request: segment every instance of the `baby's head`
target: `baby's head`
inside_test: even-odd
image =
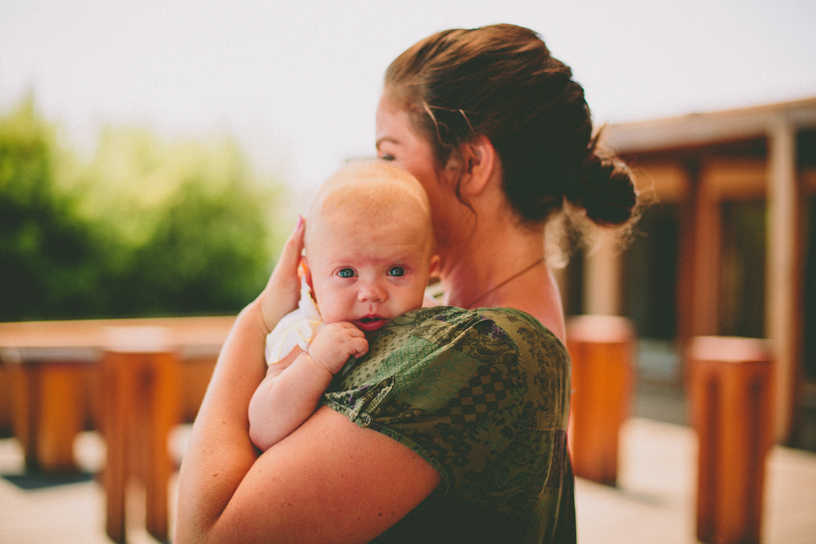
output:
[[[312,290],[325,322],[350,321],[365,332],[375,331],[400,314],[421,307],[429,277],[437,259],[433,255],[434,243],[428,199],[419,182],[406,172],[383,161],[349,163],[331,177],[319,188],[306,214],[305,261]]]

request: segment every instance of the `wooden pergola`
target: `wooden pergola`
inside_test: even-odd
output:
[[[621,156],[631,161],[638,187],[642,190],[652,190],[660,201],[678,204],[680,210],[677,301],[678,338],[683,346],[693,336],[723,334],[718,328],[718,302],[720,295],[720,252],[722,248],[722,223],[721,204],[729,200],[754,199],[764,200],[767,212],[765,250],[764,335],[770,342],[774,360],[774,437],[777,442],[790,442],[801,375],[803,351],[804,235],[806,197],[816,194],[816,169],[812,165],[801,168],[796,143],[803,133],[816,129],[816,101],[815,97],[791,102],[657,120],[605,126],[604,140]],[[583,310],[586,314],[622,314],[622,253],[610,242],[588,256],[584,263]]]

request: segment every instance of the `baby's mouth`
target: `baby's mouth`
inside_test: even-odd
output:
[[[383,326],[387,321],[386,319],[380,316],[376,315],[367,315],[354,322],[356,326],[365,332],[369,332],[377,330]]]

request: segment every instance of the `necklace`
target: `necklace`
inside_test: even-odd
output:
[[[473,304],[484,298],[515,279],[519,277],[543,262],[546,258],[542,257],[531,264],[490,289],[471,301],[471,302],[464,306],[464,308],[469,309],[473,306]]]

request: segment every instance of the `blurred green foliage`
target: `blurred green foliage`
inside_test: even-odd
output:
[[[0,321],[106,317],[234,313],[261,291],[271,269],[271,257],[280,244],[275,223],[282,186],[257,177],[232,139],[163,141],[143,128],[111,128],[104,130],[94,154],[84,160],[58,142],[56,126],[40,117],[31,98],[27,98],[0,119]]]

